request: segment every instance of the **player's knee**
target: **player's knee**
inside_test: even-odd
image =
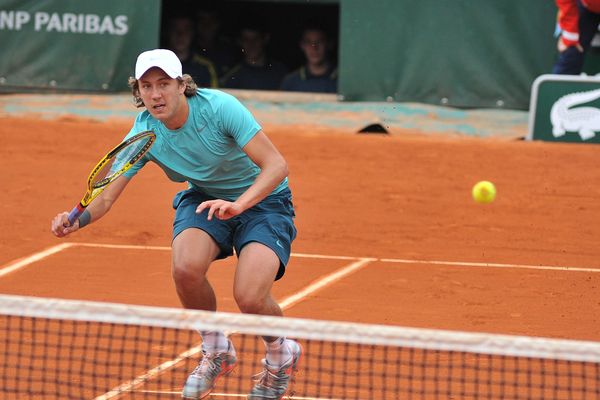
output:
[[[207,267],[206,265],[200,265],[203,263],[193,262],[190,260],[179,260],[173,262],[172,269],[172,276],[175,283],[178,287],[184,287],[189,286],[194,287],[206,279],[205,274]]]
[[[239,308],[242,313],[256,314],[260,314],[264,308],[265,300],[257,295],[252,291],[234,290],[234,296],[235,300]]]

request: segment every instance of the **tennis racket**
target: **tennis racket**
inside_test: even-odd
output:
[[[88,188],[82,200],[72,210],[68,216],[69,225],[71,226],[81,215],[89,204],[113,181],[133,166],[150,148],[153,144],[156,138],[155,132],[149,131],[144,131],[133,136],[124,141],[114,148],[100,160],[91,172],[88,178]]]

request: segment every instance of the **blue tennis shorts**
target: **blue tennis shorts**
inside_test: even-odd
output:
[[[272,194],[251,208],[228,220],[220,220],[215,217],[211,220],[207,219],[208,209],[203,210],[202,214],[196,214],[195,210],[200,203],[214,198],[194,189],[190,189],[179,192],[174,198],[173,207],[176,211],[173,227],[173,239],[184,230],[190,228],[201,229],[210,235],[218,245],[221,251],[217,258],[222,259],[233,255],[233,249],[239,254],[244,246],[251,242],[258,242],[268,247],[275,252],[281,262],[275,280],[279,279],[284,275],[291,251],[291,243],[295,238],[297,233],[294,223],[295,212],[293,207],[291,191],[287,188],[276,194]]]

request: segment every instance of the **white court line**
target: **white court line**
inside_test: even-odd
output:
[[[0,277],[20,269],[45,258],[51,255],[72,247],[85,247],[100,248],[121,249],[142,250],[165,251],[170,251],[172,247],[168,246],[128,245],[93,243],[67,242],[49,248],[31,255],[8,263],[0,267]],[[307,258],[324,259],[353,260],[362,259],[357,257],[341,256],[334,256],[313,254],[292,253],[292,257]]]
[[[291,257],[306,258],[326,259],[349,260],[362,260],[369,259],[373,261],[375,261],[378,259],[374,258],[363,257],[341,256],[323,255],[315,254],[295,253],[291,253]]]
[[[572,272],[583,272],[600,273],[600,268],[575,267],[567,266],[533,265],[470,262],[458,261],[423,260],[411,259],[371,258],[370,261],[377,261],[391,263],[460,266],[490,268],[549,270]],[[61,251],[76,246],[87,247],[142,250],[150,250],[167,251],[172,250],[170,246],[121,245],[117,244],[83,243],[71,242],[73,243],[63,243],[26,257],[8,263],[0,267],[0,277]],[[365,257],[338,256],[314,254],[296,253],[292,253],[291,257],[325,259],[352,260],[365,260]]]
[[[178,391],[156,390],[140,390],[136,393],[161,394],[176,396],[180,396],[182,392]],[[235,398],[247,398],[247,394],[238,394],[216,393],[211,393],[207,399],[213,397],[221,397],[226,398],[230,397]],[[318,397],[320,398],[310,397],[306,397],[294,395],[289,397],[290,399],[297,400],[343,400],[341,399],[330,398],[326,398]]]
[[[322,277],[298,292],[282,300],[279,304],[282,309],[287,309],[298,303],[311,294],[319,290],[340,280],[354,272],[364,267],[371,262],[376,261],[376,259],[370,258],[363,258],[348,265],[332,273]]]
[[[492,263],[468,262],[463,262],[459,261],[455,262],[449,261],[419,260],[401,259],[382,259],[378,261],[392,263],[415,264],[444,265],[453,266],[481,267],[488,268],[526,269],[543,270],[569,271],[578,272],[585,272],[600,273],[600,268],[573,267],[565,266],[531,265],[512,264]]]
[[[124,249],[143,250],[147,250],[170,251],[172,248],[169,246],[157,246],[135,245],[102,244],[98,243],[74,243],[74,245],[86,247],[105,248]],[[325,255],[313,254],[299,253],[291,253],[291,257],[306,258],[327,259],[350,260],[364,259],[364,257],[339,256]]]
[[[15,271],[35,262],[43,259],[51,255],[73,246],[76,244],[72,243],[61,243],[63,244],[56,245],[39,252],[35,253],[31,255],[14,261],[4,265],[0,269],[0,277],[1,277]]]
[[[172,360],[167,361],[139,376],[128,382],[123,383],[104,394],[95,398],[94,400],[104,400],[111,399],[125,395],[126,392],[131,392],[154,377],[159,375],[166,370],[173,367],[188,358],[193,356],[201,351],[201,346],[195,346],[182,353]]]
[[[173,249],[169,246],[157,246],[135,245],[126,245],[112,244],[90,243],[73,243],[74,245],[84,247],[102,248],[119,249],[145,250],[171,251],[169,250]]]

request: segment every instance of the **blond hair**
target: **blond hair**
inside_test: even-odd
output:
[[[185,97],[191,97],[195,95],[198,88],[192,77],[188,74],[183,74],[182,77],[175,78],[181,84],[183,83],[186,87],[184,93]],[[141,98],[139,90],[139,81],[133,77],[128,78],[128,85],[131,89],[132,92],[134,105],[139,108],[145,106]]]

